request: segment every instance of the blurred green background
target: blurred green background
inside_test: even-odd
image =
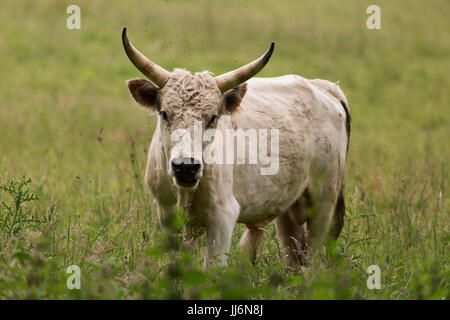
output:
[[[381,9],[381,30],[368,30],[366,8],[374,1],[236,1],[38,1],[21,1],[2,2],[0,19],[0,185],[27,173],[34,181],[29,186],[41,199],[23,206],[32,219],[38,220],[54,205],[56,209],[52,222],[24,224],[20,236],[5,232],[0,239],[0,298],[386,298],[448,298],[449,182],[450,90],[450,26],[448,1],[376,1]],[[233,243],[231,266],[219,271],[220,277],[201,271],[201,245],[188,249],[166,250],[160,236],[152,203],[143,183],[147,149],[153,133],[155,120],[134,103],[125,85],[126,79],[143,76],[131,65],[123,50],[120,37],[123,26],[128,27],[128,37],[138,49],[166,69],[184,67],[191,71],[207,70],[219,74],[235,68],[259,56],[275,40],[276,47],[271,61],[258,76],[273,77],[288,74],[338,81],[348,99],[353,120],[347,172],[347,218],[344,233],[323,263],[300,273],[291,273],[283,268],[273,226],[269,228],[258,266],[247,265],[236,246],[242,227],[237,228]],[[376,291],[367,290],[365,268],[371,264],[380,264],[384,289]],[[65,269],[70,264],[81,265],[83,277],[82,290],[67,290]],[[81,30],[66,29],[66,7],[76,3],[81,9]],[[0,199],[8,203],[8,194],[0,191]],[[3,220],[9,211],[0,206]]]

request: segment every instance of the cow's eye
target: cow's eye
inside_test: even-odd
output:
[[[163,120],[168,121],[168,117],[166,112],[165,111],[161,111],[160,114],[163,119]]]
[[[208,123],[208,127],[211,127],[216,123],[217,119],[217,115],[213,115],[209,121]]]

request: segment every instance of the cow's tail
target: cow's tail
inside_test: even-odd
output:
[[[346,150],[348,154],[351,128],[351,117],[349,108],[347,100],[343,92],[339,87],[338,82],[334,83],[326,80],[319,79],[311,80],[312,83],[327,93],[339,100],[345,112],[346,116],[346,120],[347,146]],[[345,181],[345,175],[343,175],[341,183],[341,187],[336,204],[333,218],[333,222],[330,231],[330,237],[336,239],[337,239],[340,234],[344,224],[345,208],[345,199],[344,195]]]

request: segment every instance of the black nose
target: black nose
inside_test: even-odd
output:
[[[192,158],[186,157],[181,158],[176,158],[172,160],[171,165],[172,163],[172,168],[177,179],[183,182],[195,182],[195,177],[200,169],[201,165],[199,161]]]

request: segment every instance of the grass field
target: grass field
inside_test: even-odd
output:
[[[21,1],[4,2],[0,11],[0,186],[0,297],[4,299],[126,299],[207,298],[230,299],[449,299],[450,135],[450,26],[448,1],[380,1],[382,30],[368,30],[366,25],[368,1],[194,1],[76,1],[81,9],[81,30],[68,30],[66,8],[75,1]],[[230,70],[259,56],[273,39],[276,44],[275,54],[260,76],[268,77],[295,73],[305,77],[338,80],[349,101],[353,121],[346,182],[347,215],[343,233],[334,247],[313,266],[294,273],[283,267],[282,256],[273,225],[269,226],[257,264],[253,266],[237,245],[243,226],[238,226],[234,234],[229,266],[204,272],[202,268],[204,238],[189,248],[184,244],[185,232],[175,236],[161,232],[157,222],[154,205],[143,183],[147,149],[153,133],[155,120],[134,103],[125,85],[127,79],[141,76],[125,55],[120,38],[122,26],[127,26],[130,39],[142,52],[166,68],[185,67],[192,71],[209,70],[217,74]],[[381,271],[381,290],[369,290],[366,285],[368,265],[377,264]],[[77,264],[81,269],[81,290],[68,290],[66,267]],[[20,178],[25,174],[33,180],[28,184]]]

